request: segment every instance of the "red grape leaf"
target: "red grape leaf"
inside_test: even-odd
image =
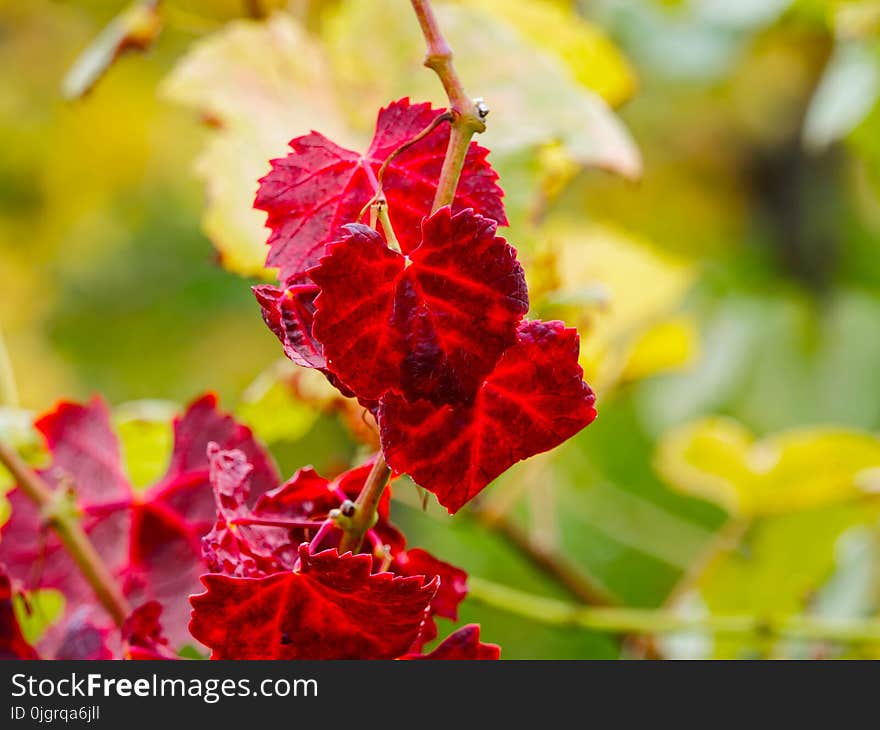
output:
[[[131,614],[126,618],[121,628],[124,655],[126,659],[137,660],[160,660],[177,659],[176,655],[168,648],[168,642],[163,633],[160,621],[163,606],[155,601],[150,601],[132,610]]]
[[[523,271],[514,249],[496,234],[496,222],[467,210],[454,214],[445,206],[422,222],[422,241],[407,257],[389,249],[376,231],[358,224],[346,226],[347,237],[328,246],[328,255],[308,273],[321,290],[315,302],[314,337],[322,343],[329,368],[360,397],[376,399],[388,392],[402,393],[408,400],[427,398],[438,404],[470,401],[481,381],[492,370],[501,354],[516,341],[516,327],[528,309],[528,295]]]
[[[417,638],[437,586],[437,579],[425,583],[423,577],[396,577],[389,573],[372,574],[372,558],[367,555],[340,555],[333,549],[309,555],[308,544],[300,546],[300,571],[279,573],[263,578],[236,578],[211,574],[201,577],[207,592],[191,597],[193,608],[190,630],[195,638],[211,648],[212,659],[391,659],[403,655]]]
[[[467,595],[467,573],[459,568],[438,559],[422,549],[414,548],[397,554],[392,565],[392,571],[399,575],[410,576],[415,575],[436,576],[440,577],[440,585],[432,604],[432,613],[454,620],[458,619],[457,607]]]
[[[315,264],[323,254],[324,244],[334,238],[342,225],[356,221],[361,210],[376,193],[378,170],[389,155],[428,126],[442,111],[426,103],[412,104],[404,97],[379,111],[374,139],[365,155],[341,148],[317,132],[293,139],[290,143],[293,153],[271,161],[271,171],[261,179],[254,207],[268,213],[266,224],[271,230],[267,266],[280,268],[280,277],[285,283]],[[419,222],[430,213],[449,138],[449,124],[443,123],[426,136],[395,157],[384,172],[383,187],[392,221],[404,252],[412,251],[419,243]],[[502,225],[507,224],[496,174],[486,159],[488,150],[472,142],[468,151],[453,206],[457,210],[470,207],[479,210]]]
[[[19,659],[38,659],[39,657],[36,652],[25,639],[23,635],[15,613],[13,601],[14,594],[9,576],[0,571],[0,660]]]
[[[492,644],[488,644],[480,642],[480,625],[470,624],[459,629],[448,637],[429,654],[408,654],[400,658],[411,660],[495,660],[499,659],[501,650],[499,646]]]
[[[256,527],[234,524],[235,519],[255,516],[248,505],[252,467],[241,450],[221,450],[218,444],[213,442],[207,447],[210,466],[210,482],[212,486],[217,510],[217,519],[211,531],[202,538],[202,553],[209,568],[212,572],[245,577],[261,576],[293,567],[280,562],[274,554],[275,550],[290,546],[289,530],[278,527]]]
[[[74,489],[84,528],[111,572],[120,579],[125,595],[135,603],[159,599],[167,609],[166,628],[174,646],[188,640],[186,596],[198,587],[198,576],[204,571],[199,540],[215,521],[215,507],[208,479],[207,444],[211,441],[243,450],[253,465],[252,488],[258,494],[279,482],[274,467],[265,451],[253,439],[250,430],[216,409],[216,396],[207,395],[192,404],[174,424],[174,446],[168,470],[161,480],[142,494],[135,494],[122,470],[119,443],[112,431],[106,406],[97,398],[87,405],[65,403],[37,422],[52,456],[52,465],[42,473],[47,482]],[[0,555],[7,562],[11,574],[30,588],[57,588],[65,595],[65,619],[49,630],[39,646],[49,654],[56,654],[74,615],[86,620],[77,610],[96,604],[91,589],[29,499],[16,488],[7,495],[13,510],[9,521],[1,528]]]
[[[319,290],[315,284],[293,284],[284,289],[268,285],[254,286],[253,291],[261,307],[264,321],[282,344],[286,356],[298,365],[322,370],[326,368],[326,360],[323,353],[323,346],[312,336],[312,324],[315,310],[314,300]]]
[[[339,546],[342,531],[334,528],[318,531],[312,524],[320,526],[345,499],[356,499],[373,467],[372,460],[329,481],[309,467],[299,470],[290,481],[262,495],[252,510],[247,507],[249,467],[243,454],[237,450],[223,451],[212,444],[209,448],[212,483],[218,508],[217,521],[213,529],[203,540],[203,553],[211,572],[229,576],[258,578],[280,572],[298,569],[300,545],[308,542],[312,551]],[[386,487],[379,502],[377,523],[368,531],[363,550],[373,556],[373,570],[378,572],[386,569],[398,576],[421,576],[424,581],[437,577],[440,585],[430,605],[430,612],[416,645],[420,646],[437,635],[434,616],[457,619],[457,607],[467,594],[465,572],[418,549],[406,550],[406,539],[389,520],[391,489]]]
[[[214,528],[203,539],[203,554],[211,572],[240,577],[261,577],[285,570],[294,570],[299,557],[299,544],[311,541],[317,530],[311,527],[274,525],[273,521],[297,523],[308,522],[320,523],[327,519],[330,511],[339,507],[345,499],[356,498],[372,468],[372,460],[341,475],[332,481],[321,476],[311,467],[300,468],[288,482],[263,494],[252,510],[246,503],[249,490],[250,467],[243,453],[236,450],[224,451],[213,445],[208,448],[211,465],[211,482],[214,489],[218,512]],[[370,531],[375,540],[388,545],[394,555],[405,549],[405,539],[389,521],[391,491],[389,486],[383,493],[378,506],[378,522]],[[322,547],[336,547],[343,532],[334,528],[322,537]],[[263,521],[268,524],[233,524],[243,518]],[[436,560],[438,567],[447,565]]]
[[[593,421],[596,415],[594,393],[583,380],[583,372],[578,362],[579,340],[577,332],[557,321],[543,322],[535,320],[523,323],[519,330],[519,342],[504,353],[493,371],[482,383],[472,405],[437,407],[427,401],[411,403],[398,396],[385,396],[378,412],[382,446],[389,465],[398,473],[408,473],[419,485],[433,492],[450,513],[455,512],[489,483],[516,462],[559,445]]]
[[[299,366],[320,370],[326,377],[345,397],[351,397],[355,394],[340,382],[338,377],[328,369],[322,346],[313,336],[312,329],[315,309],[314,300],[319,290],[317,286],[310,283],[293,283],[283,289],[269,285],[253,286],[253,291],[260,305],[264,321],[282,344],[285,355]],[[375,405],[364,402],[364,407],[371,408]]]
[[[458,607],[467,595],[467,573],[459,568],[438,559],[422,549],[416,548],[396,553],[389,569],[397,575],[410,576],[416,575],[437,576],[440,582],[437,592],[432,600],[430,615],[419,638],[419,644],[426,643],[438,636],[434,616],[441,616],[454,621],[458,619]]]

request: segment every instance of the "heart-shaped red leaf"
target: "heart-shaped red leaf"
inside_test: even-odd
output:
[[[567,328],[560,322],[529,321],[519,327],[519,342],[504,353],[493,371],[482,383],[472,404],[460,406],[435,406],[428,401],[410,402],[399,396],[385,396],[378,412],[382,445],[387,462],[397,472],[409,474],[419,485],[433,492],[450,513],[455,512],[489,483],[516,462],[559,445],[593,421],[596,415],[594,393],[583,380],[583,372],[578,362],[579,340],[576,330]]]
[[[513,248],[495,234],[497,223],[467,210],[454,214],[445,206],[422,222],[422,241],[407,257],[389,249],[375,231],[363,225],[347,225],[347,237],[328,246],[328,255],[308,273],[321,290],[317,298],[313,334],[323,345],[328,367],[360,398],[378,399],[387,392],[398,392],[410,400],[426,398],[436,403],[459,403],[471,400],[480,382],[492,370],[501,354],[516,341],[516,326],[528,309],[528,296],[523,271]]]
[[[108,408],[97,398],[87,405],[65,403],[37,422],[52,456],[52,465],[41,474],[50,484],[74,490],[83,527],[112,574],[119,578],[126,596],[135,603],[158,599],[166,608],[166,629],[174,646],[189,640],[186,628],[188,618],[187,595],[197,588],[199,575],[204,571],[199,540],[215,521],[216,513],[208,476],[207,446],[210,441],[242,449],[252,466],[251,486],[256,495],[278,484],[278,477],[269,456],[253,439],[250,430],[216,409],[216,397],[210,394],[193,403],[174,424],[174,447],[167,473],[158,483],[136,496],[124,474],[118,441],[110,426]],[[65,595],[65,616],[40,642],[41,651],[54,656],[68,639],[70,621],[91,621],[91,613],[83,616],[82,609],[98,612],[92,590],[30,500],[17,488],[8,494],[13,513],[2,529],[0,556],[8,563],[10,573],[28,588],[56,588]]]
[[[300,571],[275,574],[264,578],[238,578],[209,574],[202,577],[206,592],[191,598],[193,609],[190,629],[193,636],[210,648],[213,659],[390,659],[402,656],[417,638],[437,586],[437,579],[427,582],[421,577],[396,577],[389,573],[372,574],[372,558],[367,555],[340,555],[333,549],[309,555],[308,544],[300,546]]]
[[[392,152],[424,130],[443,111],[427,103],[411,104],[406,97],[379,111],[373,140],[365,156],[343,148],[315,132],[291,141],[292,154],[272,161],[271,171],[261,179],[254,207],[267,212],[267,226],[271,229],[267,266],[280,267],[280,280],[287,282],[315,264],[323,253],[324,244],[334,238],[342,225],[356,221],[361,210],[375,194],[379,169]],[[430,213],[449,138],[449,125],[443,122],[422,139],[400,153],[390,162],[384,174],[383,187],[392,220],[403,250],[407,252],[418,245],[419,221]],[[485,159],[489,151],[472,142],[465,160],[454,204],[455,210],[472,207],[506,226],[501,190],[497,184],[497,175]]]

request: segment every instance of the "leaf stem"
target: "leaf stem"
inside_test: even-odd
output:
[[[19,403],[19,398],[17,386],[10,355],[6,345],[2,329],[0,329],[0,406],[5,406],[18,407]]]
[[[63,490],[51,488],[35,471],[28,466],[14,450],[0,442],[0,461],[10,472],[23,492],[40,510],[49,526],[55,533],[94,591],[98,600],[111,616],[116,624],[120,627],[130,612],[130,608],[118,585],[82,528],[75,510]]]
[[[389,248],[394,251],[401,253],[401,248],[391,223],[389,215],[387,202],[383,196],[374,203],[378,220],[382,227]]]
[[[656,610],[619,607],[591,607],[579,606],[555,599],[529,594],[472,576],[469,579],[469,597],[486,605],[548,625],[580,628],[618,634],[655,634],[697,631],[731,635],[757,635],[831,641],[850,644],[880,642],[880,620],[837,620],[798,615],[768,617],[740,614],[690,617],[677,614],[665,609]]]
[[[433,204],[433,210],[452,203],[472,135],[485,130],[484,120],[489,109],[480,101],[472,100],[466,93],[454,68],[452,50],[440,30],[429,0],[410,0],[425,38],[427,49],[424,64],[438,75],[446,91],[450,103],[451,133]],[[391,475],[391,471],[380,448],[372,470],[356,500],[352,514],[336,514],[337,525],[345,531],[339,545],[339,553],[359,551],[365,535],[377,520],[377,506]],[[383,227],[390,244],[394,237],[385,206],[371,206],[371,214],[384,214]],[[419,140],[448,117],[440,115],[413,139]]]
[[[472,99],[466,92],[453,64],[453,52],[441,31],[429,0],[410,0],[426,42],[424,65],[434,71],[439,78],[447,95],[452,116],[450,137],[433,204],[433,210],[452,203],[468,149],[473,134],[485,131],[485,119],[489,108],[480,100]]]
[[[365,535],[371,529],[378,519],[377,508],[383,492],[391,476],[391,472],[380,450],[377,456],[372,469],[366,480],[362,489],[355,501],[352,515],[342,515],[337,525],[345,532],[339,544],[339,552],[359,552]]]

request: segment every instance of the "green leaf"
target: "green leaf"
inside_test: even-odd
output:
[[[28,643],[34,645],[42,636],[48,627],[63,615],[65,600],[63,594],[55,589],[41,589],[28,592],[26,596],[18,596],[14,602],[14,610],[23,634]]]
[[[696,589],[712,614],[745,614],[768,617],[802,613],[834,569],[836,546],[840,537],[851,528],[872,523],[878,516],[878,505],[861,502],[776,516],[760,520],[747,534],[737,550],[719,555],[699,580]],[[714,643],[715,656],[721,658],[737,658],[772,654],[789,650],[784,642],[768,644],[762,637],[729,637],[717,636]]]

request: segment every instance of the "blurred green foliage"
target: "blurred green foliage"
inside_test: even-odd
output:
[[[844,620],[875,616],[880,606],[880,528],[877,499],[880,470],[880,102],[880,4],[874,0],[516,0],[437,0],[466,86],[492,107],[485,143],[502,177],[512,226],[507,235],[525,259],[535,315],[562,317],[582,328],[584,368],[600,399],[599,421],[555,452],[515,467],[454,520],[403,480],[395,487],[394,513],[411,540],[478,576],[533,593],[577,601],[586,582],[622,605],[705,614],[806,615]],[[434,76],[420,68],[422,40],[403,0],[166,1],[160,32],[145,54],[118,57],[83,98],[64,102],[61,82],[75,61],[124,5],[93,0],[0,4],[0,318],[25,411],[0,410],[0,433],[39,459],[22,423],[60,398],[82,399],[98,391],[116,406],[129,469],[138,484],[149,484],[168,447],[167,418],[177,405],[210,388],[268,441],[285,472],[309,463],[330,474],[369,454],[371,433],[358,411],[285,365],[248,289],[264,273],[262,215],[250,209],[257,179],[290,138],[313,127],[346,145],[364,144],[378,106],[402,95],[444,99]],[[651,646],[596,632],[552,627],[468,600],[460,620],[480,621],[485,639],[502,644],[506,658],[603,658],[659,652],[663,656],[875,656],[877,647],[697,633],[662,637]]]

